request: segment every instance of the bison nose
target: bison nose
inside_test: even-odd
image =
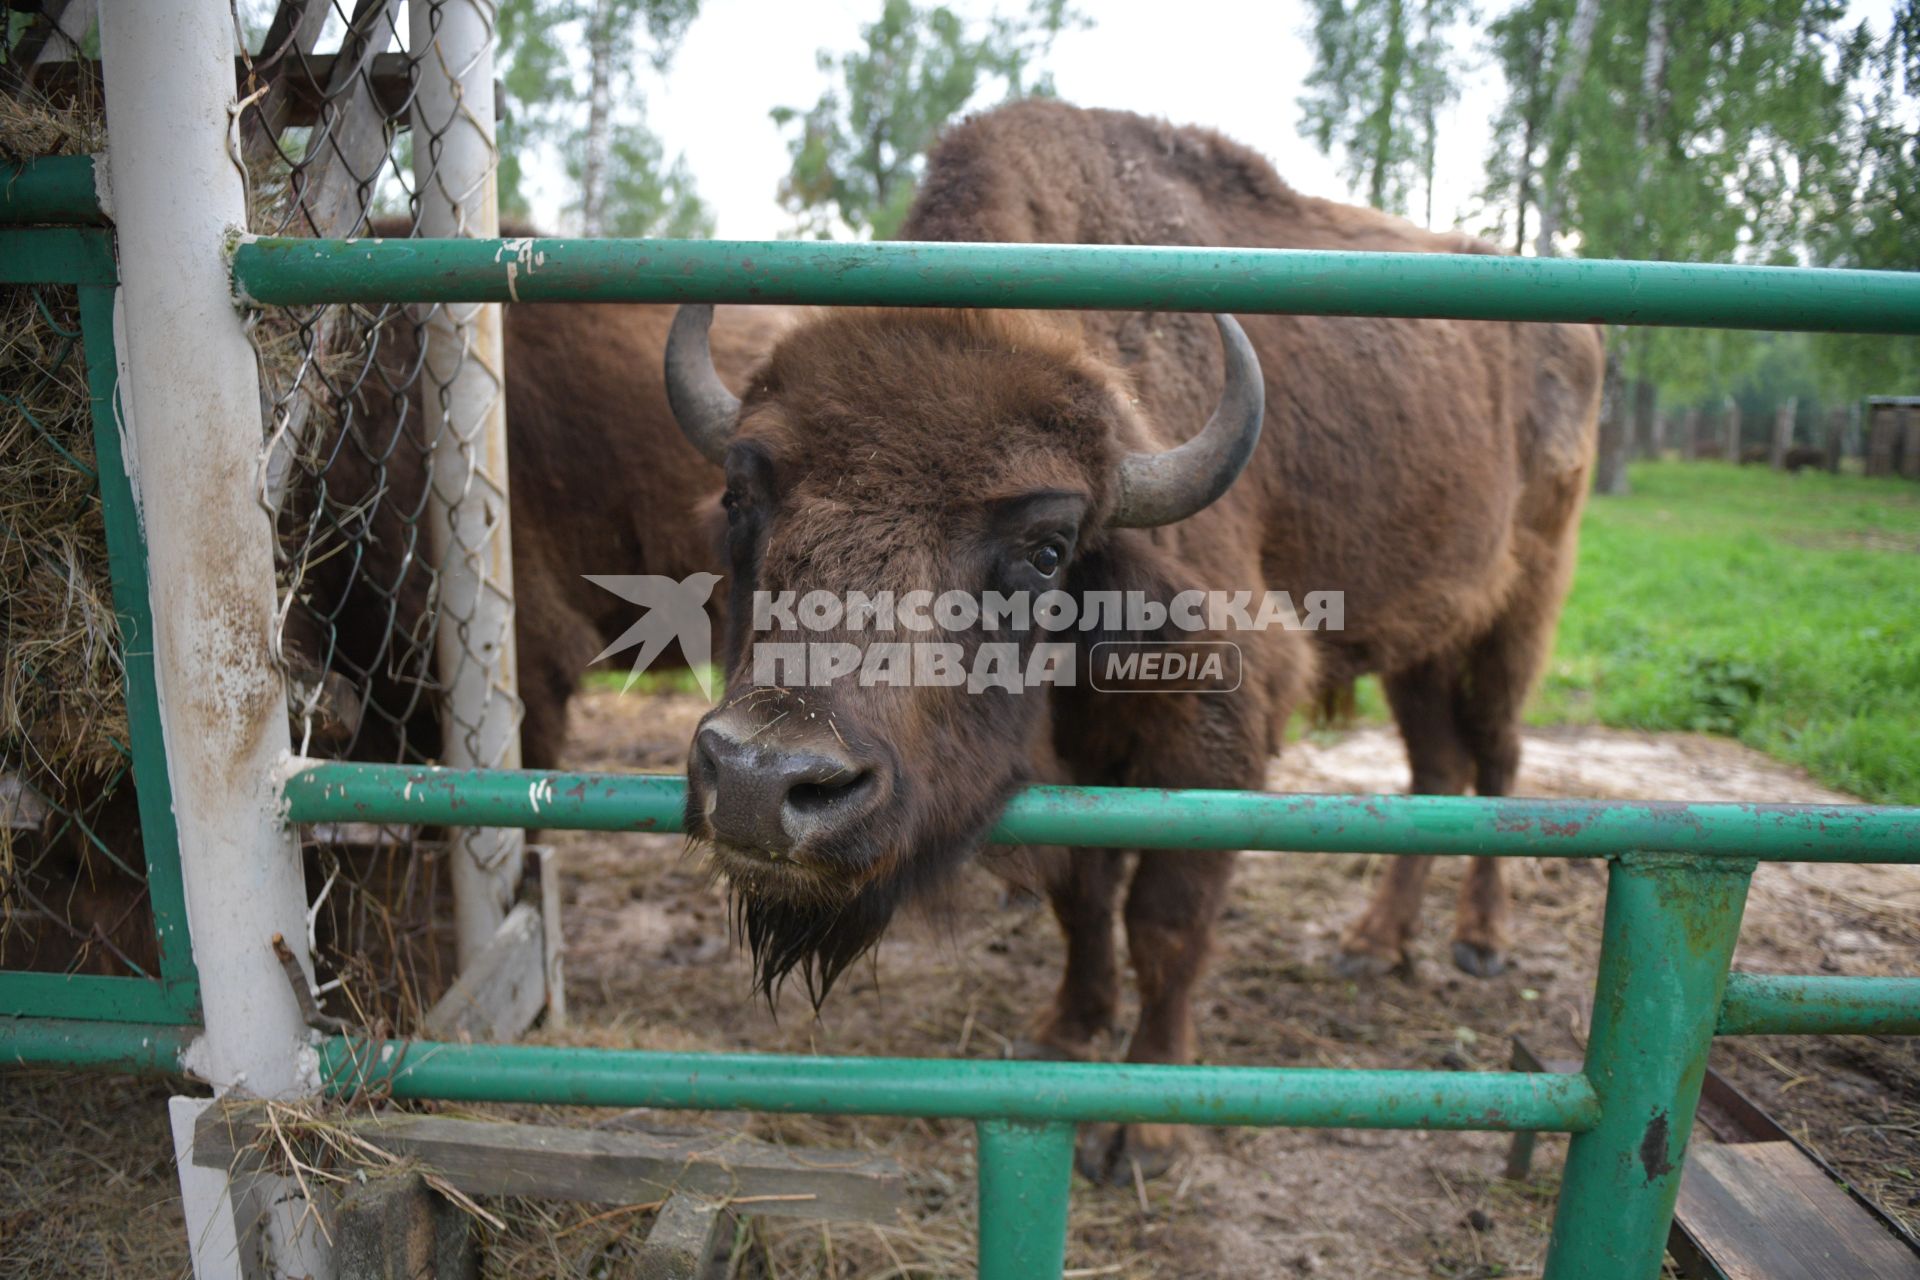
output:
[[[750,739],[726,721],[723,714],[697,732],[692,763],[695,784],[705,792],[707,820],[716,839],[745,848],[785,854],[802,845],[826,842],[850,829],[878,803],[882,787],[878,769],[833,746],[788,746]]]

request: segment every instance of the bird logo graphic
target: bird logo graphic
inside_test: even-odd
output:
[[[656,575],[582,575],[590,582],[648,611],[592,660],[596,662],[631,648],[638,649],[623,689],[628,689],[669,644],[677,639],[682,654],[704,694],[712,700],[715,673],[711,663],[711,626],[705,606],[721,575],[699,571],[682,580]]]

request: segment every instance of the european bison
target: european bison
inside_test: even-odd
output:
[[[1785,470],[1794,474],[1806,468],[1825,469],[1827,465],[1827,454],[1825,450],[1814,446],[1796,444],[1789,447],[1783,454],[1782,465]]]
[[[1568,579],[1593,450],[1603,348],[1590,326],[1253,316],[1236,325],[1192,315],[843,310],[809,318],[778,343],[737,402],[707,364],[704,307],[683,307],[668,348],[669,392],[686,435],[725,469],[731,587],[727,696],[702,722],[689,759],[688,829],[730,881],[763,987],[798,969],[818,997],[881,933],[898,905],[929,892],[980,847],[1010,791],[1036,776],[1107,785],[1258,789],[1292,710],[1371,671],[1383,675],[1420,792],[1505,794],[1516,773],[1520,706],[1541,664]],[[1486,244],[1296,193],[1256,154],[1214,133],[1120,113],[1027,101],[966,121],[938,143],[903,234],[909,240],[1261,246],[1488,253]],[[879,632],[845,624],[813,631],[773,607],[753,618],[754,589],[764,593],[1063,591],[1097,613],[1096,593],[1136,592],[1164,606],[1183,591],[1344,591],[1344,630],[1174,631],[1163,625],[1055,633],[1082,648],[1113,640],[1238,641],[1245,670],[1237,692],[1116,693],[1075,685],[968,688],[844,679],[799,687],[755,669],[770,644],[820,640],[866,655]],[[1066,938],[1066,973],[1034,1036],[1047,1054],[1087,1058],[1120,999],[1111,918],[1120,896],[1142,1006],[1127,1060],[1186,1063],[1195,1053],[1190,1004],[1234,854],[1140,852],[1088,850],[1048,864],[1045,884]],[[1400,859],[1342,943],[1348,967],[1380,970],[1403,962],[1430,859]],[[1470,973],[1499,969],[1504,900],[1497,861],[1475,860],[1459,904],[1453,956]],[[1175,1145],[1170,1129],[1139,1125],[1087,1135],[1080,1163],[1095,1178],[1162,1169]],[[1035,653],[1041,628],[1000,618],[956,633],[969,654],[992,640]]]

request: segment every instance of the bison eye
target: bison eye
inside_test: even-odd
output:
[[[1044,577],[1051,578],[1059,568],[1063,557],[1061,548],[1053,544],[1047,544],[1028,554],[1028,562]]]

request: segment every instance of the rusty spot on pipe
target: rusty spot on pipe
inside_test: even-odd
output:
[[[1649,1183],[1672,1172],[1673,1167],[1668,1157],[1669,1135],[1670,1126],[1668,1112],[1663,1109],[1656,1113],[1648,1125],[1639,1148],[1639,1158]]]

